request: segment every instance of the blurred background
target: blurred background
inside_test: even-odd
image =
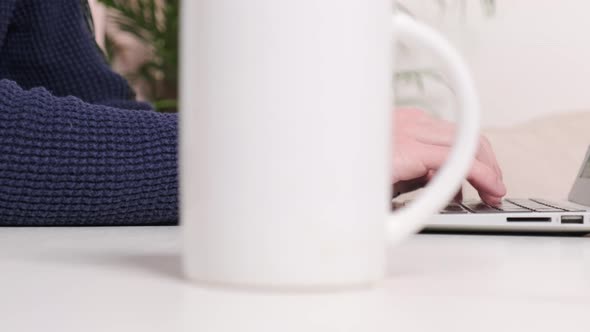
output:
[[[552,1],[548,0],[399,0],[394,3],[397,10],[405,12],[439,31],[457,47],[470,67],[481,98],[484,131],[494,146],[511,196],[542,196],[559,199],[566,197],[590,140],[590,58],[590,22],[587,18],[590,2],[575,0]],[[141,98],[153,102],[160,111],[173,112],[177,107],[177,45],[179,0],[90,0],[95,20],[97,42],[105,51],[114,68],[130,80]],[[451,119],[455,105],[452,89],[445,80],[445,71],[435,57],[400,40],[398,47],[398,72],[394,73],[398,106],[422,108],[441,117]],[[467,188],[466,197],[475,195]]]
[[[95,31],[97,42],[106,55],[113,68],[127,78],[137,93],[139,99],[150,101],[158,111],[175,112],[177,108],[178,80],[178,26],[180,5],[178,0],[89,0],[94,19]]]
[[[575,0],[497,0],[493,1],[467,0],[458,1],[414,0],[402,0],[401,2],[421,19],[443,33],[461,52],[471,69],[479,91],[484,112],[483,119],[485,126],[502,126],[519,123],[553,113],[588,109],[590,102],[589,80],[590,76],[590,21],[586,18],[590,8],[590,2]],[[427,65],[434,63],[427,54],[421,53],[418,60]],[[489,10],[490,1],[494,9]]]

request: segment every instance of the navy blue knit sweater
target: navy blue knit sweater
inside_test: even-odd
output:
[[[84,2],[80,0],[0,0],[0,225],[130,225],[175,223],[177,219],[177,116],[170,114],[161,114],[154,111],[147,104],[134,101],[134,95],[125,80],[109,69],[95,43],[84,13]]]

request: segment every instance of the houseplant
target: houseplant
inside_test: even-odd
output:
[[[164,111],[175,111],[177,107],[178,87],[178,46],[179,0],[98,0],[110,10],[109,19],[116,24],[120,30],[130,34],[149,47],[151,55],[147,61],[140,65],[136,71],[129,73],[122,73],[132,82],[140,80],[148,85],[146,98],[151,101],[157,110]],[[107,53],[113,52],[111,43],[107,35]]]

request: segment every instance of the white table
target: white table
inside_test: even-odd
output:
[[[253,331],[364,331],[590,331],[590,238],[552,237],[437,235],[418,235],[401,247],[392,249],[388,279],[372,289],[314,294],[259,293],[206,287],[189,283],[182,279],[179,248],[179,229],[175,227],[123,227],[119,228],[0,228],[0,331],[12,332],[25,331],[126,331]]]

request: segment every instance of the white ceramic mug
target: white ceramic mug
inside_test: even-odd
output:
[[[195,0],[183,2],[182,33],[182,88],[180,163],[181,203],[181,221],[184,238],[184,268],[188,279],[229,285],[288,288],[338,287],[368,284],[384,277],[386,245],[399,242],[419,230],[424,221],[447,203],[457,191],[470,166],[476,150],[479,118],[478,102],[469,73],[457,53],[437,33],[406,16],[394,14],[392,30],[391,0]],[[448,66],[460,106],[458,135],[447,162],[425,191],[407,208],[391,214],[391,182],[393,42],[398,39],[411,40],[441,57]]]

